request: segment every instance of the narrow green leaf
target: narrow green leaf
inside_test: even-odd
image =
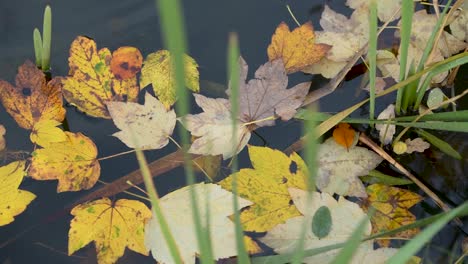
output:
[[[413,182],[407,179],[399,178],[387,175],[376,170],[371,170],[368,176],[364,176],[358,177],[363,181],[367,183],[372,184],[373,184],[377,183],[391,186],[398,185],[404,185],[413,184]]]
[[[370,120],[374,120],[375,116],[375,107],[376,91],[375,93],[376,75],[377,39],[377,29],[378,25],[377,14],[377,4],[376,0],[371,0],[369,10],[370,10],[369,21],[369,47],[368,51],[369,67],[369,80],[370,94],[369,117]]]
[[[329,208],[325,206],[320,206],[322,207],[318,208],[312,219],[312,232],[320,239],[326,237],[329,233],[331,229],[332,225],[332,220],[330,210]]]
[[[48,71],[50,68],[51,41],[52,29],[52,16],[51,9],[49,5],[47,5],[44,12],[43,27],[43,31],[42,54],[42,61],[41,65],[43,71]]]
[[[39,29],[35,28],[33,32],[33,40],[35,55],[35,60],[37,68],[42,66],[42,38]]]
[[[460,154],[451,146],[447,142],[442,140],[428,132],[424,130],[420,129],[416,129],[415,131],[422,137],[424,138],[430,143],[446,154],[450,156],[460,160],[462,158]]]

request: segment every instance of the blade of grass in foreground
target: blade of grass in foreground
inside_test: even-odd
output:
[[[176,93],[178,98],[176,105],[177,114],[183,119],[189,111],[189,105],[188,94],[185,85],[184,60],[183,58],[186,48],[185,30],[183,20],[182,11],[179,0],[160,0],[156,2],[159,13],[165,46],[170,51],[175,74]],[[194,189],[190,188],[191,203],[198,245],[200,250],[200,258],[202,263],[213,263],[213,256],[210,242],[209,227],[204,228],[202,224],[196,194]],[[186,176],[186,180],[189,185],[195,184],[195,177],[192,165],[187,150],[189,143],[189,136],[187,131],[181,126],[179,126],[179,133],[184,153],[184,165]]]
[[[236,140],[237,136],[237,130],[238,120],[237,120],[239,108],[238,97],[239,99],[239,66],[238,62],[240,55],[238,40],[237,36],[234,32],[229,35],[228,48],[228,54],[227,58],[228,64],[227,66],[228,70],[228,76],[230,91],[231,117],[232,121],[232,148],[235,154],[238,148]],[[238,168],[237,157],[236,153],[232,158],[231,162],[232,182],[233,203],[236,243],[238,263],[250,263],[250,260],[246,251],[243,235],[243,231],[240,218],[238,197],[237,184],[237,172]]]
[[[43,39],[41,57],[42,55],[42,60],[41,64],[42,68],[42,71],[48,71],[50,67],[50,52],[51,48],[52,20],[52,16],[51,9],[49,5],[47,5],[44,12],[43,30],[42,34],[43,33],[42,37]]]
[[[42,63],[42,38],[39,29],[35,28],[33,32],[33,41],[35,54],[36,64],[37,67],[41,67]]]
[[[369,119],[374,121],[375,115],[375,103],[376,95],[375,91],[376,77],[376,67],[377,45],[377,28],[378,24],[377,15],[377,4],[376,0],[371,0],[369,10],[370,8],[369,25],[370,26],[369,33],[369,47],[368,51],[369,69],[369,82],[370,92]]]

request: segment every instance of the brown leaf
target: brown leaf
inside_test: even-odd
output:
[[[341,123],[334,129],[333,133],[333,137],[336,142],[337,143],[342,146],[348,149],[353,145],[356,133],[354,129],[347,123]]]
[[[117,79],[127,79],[135,77],[138,72],[140,72],[142,65],[143,61],[143,57],[141,53],[137,48],[128,46],[124,46],[119,48],[113,52],[111,61],[110,66],[112,72]]]

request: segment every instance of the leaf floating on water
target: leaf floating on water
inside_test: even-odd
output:
[[[55,120],[44,120],[38,122],[34,127],[30,135],[30,140],[34,143],[39,145],[43,147],[48,147],[50,143],[54,143],[61,142],[67,140],[67,137],[64,131],[57,127],[62,124]]]
[[[332,224],[332,220],[330,211],[327,206],[322,206],[317,209],[317,210],[314,215],[312,221],[312,231],[317,238],[321,239],[327,236],[330,232]]]
[[[344,147],[348,149],[354,145],[357,142],[356,137],[356,132],[349,124],[345,123],[341,123],[334,129],[333,134],[333,138],[335,142]]]
[[[142,65],[143,61],[143,57],[141,53],[137,48],[133,47],[126,46],[119,48],[113,52],[111,61],[110,66],[112,72],[117,79],[129,79],[135,77],[138,72],[140,72]]]
[[[382,144],[386,145],[391,143],[396,130],[396,126],[395,125],[385,124],[376,124],[375,127],[379,132],[379,137]],[[377,118],[378,120],[385,119],[390,119],[388,120],[395,118],[395,105],[391,104],[379,114]]]
[[[5,81],[0,80],[0,99],[7,112],[14,118],[17,124],[21,127],[29,130],[33,129],[35,124],[44,120],[54,120],[61,122],[65,117],[65,109],[62,105],[62,97],[59,79],[55,78],[47,83],[43,72],[36,67],[32,62],[26,61],[23,65],[18,68],[18,73],[16,77],[16,87]]]
[[[0,124],[0,152],[4,150],[6,147],[6,141],[4,137],[6,133],[6,130],[4,126]]]
[[[422,139],[422,138],[417,137],[419,138],[412,139],[412,140],[408,138],[405,142],[407,146],[406,153],[421,152],[423,152],[430,147],[430,144]]]
[[[71,213],[74,217],[70,224],[68,250],[68,255],[71,255],[94,240],[96,249],[98,262],[99,264],[114,263],[123,255],[126,248],[144,255],[148,255],[148,251],[145,246],[144,242],[145,230],[145,225],[151,216],[151,211],[141,202],[134,200],[120,199],[114,203],[107,197],[102,199],[79,205],[73,208]]]
[[[79,36],[72,42],[70,50],[69,65],[70,69],[68,77],[61,79],[63,87],[63,95],[68,102],[76,106],[79,110],[84,112],[91,116],[110,119],[110,116],[106,107],[106,102],[113,101],[128,101],[132,102],[136,101],[139,92],[136,77],[130,77],[126,79],[120,79],[115,76],[111,69],[111,65],[112,57],[111,53],[107,48],[103,48],[98,51],[94,40],[83,36]],[[126,77],[131,75],[125,75]]]
[[[315,44],[316,40],[313,28],[311,22],[306,23],[295,29],[291,32],[288,26],[285,22],[281,22],[278,26],[272,38],[271,43],[268,47],[268,56],[270,61],[282,58],[287,73],[293,73],[299,71],[312,64],[320,60],[331,47],[331,46],[324,44]]]

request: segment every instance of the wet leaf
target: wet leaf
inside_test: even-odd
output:
[[[331,221],[331,229],[327,236],[321,238],[316,235],[311,228],[305,230],[304,250],[338,244],[346,241],[365,216],[363,210],[356,204],[347,200],[341,196],[337,202],[330,194],[315,192],[311,193],[312,197],[312,202],[308,203],[308,193],[302,190],[293,188],[289,188],[289,192],[295,204],[302,215],[288,219],[284,224],[280,224],[274,227],[263,237],[259,239],[268,246],[274,249],[275,252],[281,254],[291,253],[295,251],[299,240],[303,236],[302,231],[303,221],[308,221],[306,226],[313,226],[311,218],[302,216],[303,215],[315,215],[319,209],[325,207],[329,209]],[[398,250],[391,248],[380,248],[376,250],[373,249],[373,240],[362,242],[348,263],[358,264],[367,263],[383,263]],[[340,249],[335,249],[316,255],[304,258],[302,263],[331,263],[338,253]],[[369,222],[364,235],[368,235],[372,232]]]
[[[63,132],[67,135],[67,140],[60,142],[49,142],[46,147],[37,149],[32,153],[31,164],[29,171],[29,175],[36,180],[58,180],[57,192],[72,191],[77,191],[85,189],[89,189],[94,186],[100,175],[100,166],[97,160],[97,149],[94,143],[87,137],[80,133]]]
[[[312,64],[320,60],[331,47],[331,46],[324,44],[316,44],[314,31],[311,22],[306,23],[295,29],[291,32],[288,26],[284,21],[278,25],[272,38],[271,43],[268,47],[268,56],[270,61],[277,59],[282,59],[287,73],[293,73],[299,71]]]
[[[110,116],[106,107],[106,102],[111,101],[136,101],[139,92],[136,77],[132,77],[127,79],[119,79],[111,72],[111,63],[112,57],[111,53],[107,48],[103,48],[98,51],[94,40],[83,36],[79,36],[72,42],[70,50],[69,65],[70,69],[68,77],[61,79],[63,87],[63,95],[68,102],[76,106],[79,110],[84,112],[91,116],[110,119]]]
[[[30,140],[34,143],[39,145],[43,147],[48,147],[50,143],[54,143],[61,142],[67,140],[67,137],[63,130],[57,127],[62,124],[55,120],[44,120],[37,123],[32,131],[30,135]]]
[[[301,215],[292,201],[287,189],[291,187],[306,189],[305,179],[309,173],[304,162],[298,154],[294,153],[288,156],[279,151],[264,147],[249,146],[249,154],[253,169],[241,169],[237,174],[237,188],[240,196],[254,203],[253,205],[242,211],[240,216],[242,225],[246,231],[264,232],[292,217]],[[231,190],[232,180],[235,175],[231,175],[218,183],[227,190]]]
[[[427,100],[427,105],[429,108],[433,108],[438,109],[434,107],[436,107],[443,103],[443,101],[447,99],[447,97],[444,93],[440,88],[433,88],[429,93]]]
[[[454,20],[450,25],[450,30],[453,36],[460,40],[467,42],[468,42],[468,10],[465,8],[463,8],[458,10],[454,13],[455,18]],[[465,3],[465,7],[466,7],[466,1]]]
[[[362,147],[351,147],[348,151],[338,144],[332,138],[328,138],[320,147],[318,153],[318,159],[319,165],[316,183],[317,187],[323,192],[333,194],[346,195],[360,197],[366,197],[367,195],[364,187],[359,177],[366,175],[372,170],[379,165],[383,158],[372,151]]]
[[[389,21],[390,22],[400,18],[400,14],[401,4],[402,0],[380,0],[376,1],[377,5],[377,14],[380,21],[385,22]],[[370,0],[347,0],[346,5],[353,9],[362,8],[362,7],[369,8]]]
[[[374,184],[367,187],[368,198],[366,202],[365,209],[372,207],[377,210],[371,219],[373,233],[378,233],[391,230],[413,223],[417,218],[408,209],[421,201],[422,197],[415,193],[402,189],[379,184]],[[394,235],[396,237],[410,238],[419,232],[419,229],[410,229]],[[389,245],[390,241],[378,239],[377,241],[380,245],[385,246]]]
[[[23,65],[19,67],[15,86],[5,81],[0,80],[0,99],[7,112],[12,116],[20,127],[30,130],[34,128],[34,125],[40,121],[47,120],[55,120],[61,122],[65,116],[65,110],[62,105],[62,98],[59,80],[55,78],[51,81],[47,83],[43,72],[36,67],[32,62],[26,61]]]
[[[117,79],[129,79],[135,77],[138,72],[140,72],[142,65],[143,61],[143,57],[139,50],[135,47],[125,46],[126,47],[121,47],[116,50],[112,53],[112,57],[110,65],[110,68],[112,72]]]
[[[193,160],[194,165],[193,166],[194,170],[198,172],[202,172],[204,174],[206,173],[207,177],[211,179],[211,180],[215,180],[218,176],[221,166],[222,159],[222,155],[218,155],[214,156],[212,155],[208,155],[206,156],[202,156],[198,157]]]
[[[391,143],[393,139],[396,129],[395,125],[385,124],[376,124],[375,127],[379,132],[379,137],[382,144],[387,145]],[[388,105],[386,109],[385,109],[378,115],[377,119],[381,120],[382,119],[387,119],[389,120],[395,118],[395,105],[391,104],[389,105]]]
[[[172,68],[171,56],[169,50],[160,50],[156,52],[149,54],[145,60],[144,63],[141,74],[140,83],[140,87],[143,88],[152,83],[153,91],[168,110],[176,101],[175,73]],[[185,71],[185,81],[187,88],[195,92],[199,92],[199,78],[198,65],[194,59],[188,55],[184,55]]]
[[[407,146],[406,153],[421,152],[423,152],[430,147],[430,144],[421,138],[409,139],[408,137],[405,142]]]
[[[138,147],[144,149],[159,149],[167,145],[176,123],[176,113],[172,110],[168,111],[161,102],[147,92],[145,98],[145,104],[141,105],[137,103],[127,102],[108,102],[107,107],[114,123],[122,131],[112,134],[119,139],[130,148],[134,148]],[[138,145],[135,145],[136,138]]]
[[[0,151],[3,151],[6,147],[6,141],[4,137],[6,133],[6,130],[4,126],[0,124]]]
[[[314,215],[312,221],[312,231],[315,236],[319,239],[321,239],[327,236],[330,232],[332,224],[332,220],[330,211],[327,206],[322,206],[317,209],[317,210]]]
[[[0,197],[1,195],[0,204],[0,226],[6,225],[14,221],[14,217],[22,213],[30,202],[35,199],[36,196],[32,193],[24,190],[20,190],[19,187],[25,174],[25,161],[16,161],[4,166],[0,167]]]
[[[151,216],[151,211],[141,202],[134,200],[121,199],[114,202],[107,198],[102,199],[79,205],[73,208],[71,213],[74,217],[70,224],[68,250],[68,254],[71,255],[94,240],[97,254],[97,259],[99,264],[114,263],[123,255],[126,248],[144,255],[148,255],[148,251],[144,244],[145,224]]]
[[[178,247],[183,263],[189,264],[195,262],[196,257],[200,254],[196,235],[195,224],[193,220],[190,193],[190,188],[194,188],[196,195],[201,218],[200,220],[203,225],[209,220],[209,230],[212,242],[213,256],[214,260],[231,257],[237,255],[235,232],[235,227],[233,222],[228,217],[234,213],[232,206],[233,194],[214,184],[207,184],[201,183],[181,188],[168,194],[160,199],[161,207],[175,241]],[[146,224],[145,244],[152,252],[153,257],[160,263],[174,263],[168,247],[156,217],[154,217]],[[244,236],[247,248],[250,253],[255,253],[260,250],[256,243],[248,237]],[[238,197],[239,209],[253,204],[247,200]],[[205,210],[209,207],[209,213]]]
[[[334,129],[333,134],[333,138],[335,142],[344,147],[348,149],[354,145],[357,141],[355,140],[356,136],[356,131],[347,123],[341,123]]]

